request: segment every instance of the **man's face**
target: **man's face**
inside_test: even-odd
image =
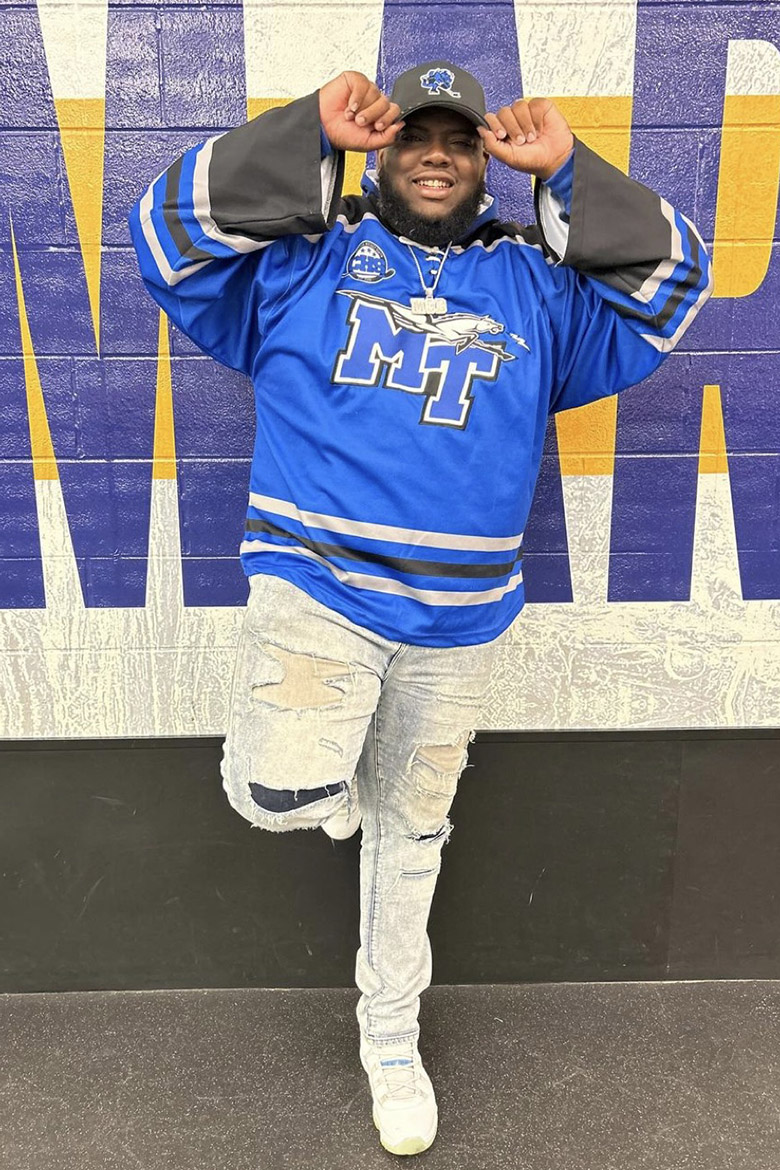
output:
[[[452,215],[465,201],[472,200],[482,182],[488,157],[473,123],[459,113],[440,107],[433,107],[410,115],[391,146],[382,149],[377,156],[380,184],[389,182],[395,196],[404,203],[412,214],[433,221]]]

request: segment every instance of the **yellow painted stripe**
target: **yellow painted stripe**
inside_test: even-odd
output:
[[[720,386],[716,384],[704,385],[701,430],[699,463],[698,467],[699,473],[721,473],[728,472],[728,465]]]
[[[160,310],[159,317],[157,375],[156,389],[152,479],[163,479],[167,480],[176,479],[175,444],[170,353],[167,316]]]
[[[345,174],[342,195],[361,194],[360,181],[366,166],[366,155],[362,153],[347,151],[345,161]],[[294,99],[278,98],[248,98],[248,119],[250,120],[269,109],[287,104]]]
[[[278,98],[253,98],[249,97],[247,103],[248,120],[251,120],[263,113],[272,108],[284,106],[294,99]]]
[[[611,396],[585,406],[555,414],[561,471],[563,475],[611,475],[614,469],[617,405],[617,396]],[[553,101],[566,118],[573,131],[583,142],[625,173],[629,167],[632,96],[598,97],[552,97]]]
[[[587,145],[623,172],[628,173],[630,150],[630,138],[633,100],[631,96],[598,96],[556,97],[549,95],[567,120],[573,132]]]
[[[764,280],[769,265],[780,183],[780,95],[727,95],[724,106],[713,253],[714,297],[743,297],[755,292]]]
[[[587,405],[558,413],[555,417],[561,472],[564,476],[581,475],[612,475],[614,469],[617,411],[617,395],[612,395]]]
[[[27,405],[34,478],[38,480],[55,480],[59,477],[33,345],[25,303],[13,224],[11,218],[11,237],[15,276],[18,314],[24,370]]]
[[[84,266],[95,337],[96,353],[100,353],[100,291],[105,124],[105,98],[54,98],[71,198]]]

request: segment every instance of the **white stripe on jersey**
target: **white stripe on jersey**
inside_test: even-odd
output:
[[[642,338],[662,353],[667,353],[674,349],[681,337],[688,328],[711,293],[714,287],[714,269],[710,267],[708,283],[691,306],[673,335],[667,338],[661,336],[657,334],[639,334]]]
[[[631,297],[645,303],[651,302],[663,282],[672,276],[678,264],[684,260],[682,237],[676,222],[674,208],[663,198],[659,197],[660,207],[664,217],[670,225],[671,233],[671,247],[670,256],[659,263],[655,270],[643,283],[639,289],[631,293]]]
[[[169,264],[155,230],[152,214],[154,201],[153,194],[154,182],[149,187],[140,201],[139,208],[140,221],[144,237],[160,274],[167,285],[173,286],[211,262],[211,260],[205,260],[195,263],[180,271],[174,271]],[[158,214],[162,217],[161,209]]]
[[[306,527],[315,527],[338,533],[382,541],[441,548],[469,550],[483,552],[517,551],[524,533],[503,537],[473,536],[396,527],[383,524],[358,521],[332,515],[300,510],[294,503],[251,492],[248,497],[250,506],[259,510],[270,512],[296,520]]]

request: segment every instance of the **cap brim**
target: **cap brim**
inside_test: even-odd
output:
[[[489,130],[489,125],[483,116],[459,102],[455,101],[440,101],[425,101],[401,113],[395,121],[404,120],[413,113],[434,107],[442,107],[459,113],[469,120],[476,126],[482,126]]]

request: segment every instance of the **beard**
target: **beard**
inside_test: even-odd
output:
[[[391,179],[380,171],[375,178],[378,191],[377,205],[380,216],[396,234],[407,237],[415,242],[431,247],[442,247],[461,238],[466,232],[476,216],[480,204],[486,193],[484,179],[480,179],[476,189],[450,212],[442,217],[432,218],[416,213],[395,187]]]

